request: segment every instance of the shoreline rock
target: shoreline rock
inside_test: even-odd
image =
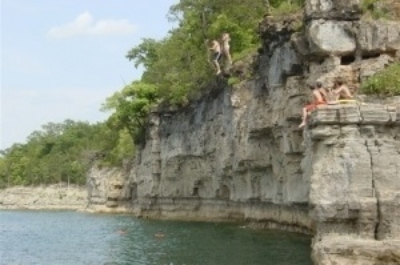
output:
[[[30,187],[16,186],[0,190],[0,210],[8,209],[19,210],[17,209],[32,210],[80,210],[85,208],[88,204],[86,187],[71,185],[72,186],[54,184],[53,185]]]
[[[329,235],[324,237],[321,241],[314,243],[312,258],[315,263],[321,265],[332,265],[336,264],[345,265],[396,265],[400,264],[400,240],[385,240],[381,241],[361,239],[356,237],[335,235]]]

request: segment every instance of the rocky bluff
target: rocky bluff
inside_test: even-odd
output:
[[[92,172],[89,180],[92,194],[97,194],[92,201],[92,208],[127,210],[143,217],[201,220],[232,220],[247,221],[262,227],[275,227],[314,234],[312,257],[317,264],[400,264],[400,173],[400,100],[395,98],[377,101],[365,97],[360,102],[320,107],[313,112],[306,129],[299,130],[301,108],[308,101],[309,93],[306,84],[317,80],[330,87],[335,77],[342,77],[353,91],[358,95],[360,82],[398,59],[400,52],[400,23],[394,21],[368,20],[361,17],[360,0],[307,0],[304,15],[285,18],[266,17],[260,25],[262,44],[259,54],[249,58],[247,63],[236,63],[231,72],[244,80],[231,88],[223,81],[217,81],[207,95],[176,111],[159,111],[151,114],[145,143],[138,153],[136,162],[129,174],[117,174],[116,181]]]

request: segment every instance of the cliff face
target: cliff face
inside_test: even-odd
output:
[[[318,225],[318,232],[322,233],[331,232],[337,232],[349,234],[356,234],[362,237],[379,239],[400,238],[400,213],[398,209],[400,196],[400,119],[400,106],[386,106],[379,104],[365,104],[360,105],[328,106],[315,112],[311,120],[312,127],[306,131],[306,150],[302,166],[304,174],[310,176],[310,191],[309,196],[310,214]]]
[[[87,211],[106,212],[123,212],[128,211],[127,206],[130,207],[131,191],[129,183],[129,174],[127,174],[126,170],[114,168],[103,168],[98,165],[94,165],[89,171],[87,179],[87,185],[88,203],[86,209]]]
[[[309,188],[309,179],[301,173],[300,164],[302,159],[301,132],[296,130],[297,119],[292,121],[284,119],[284,113],[291,113],[297,115],[298,110],[290,106],[290,101],[299,101],[297,97],[290,98],[290,90],[278,89],[270,92],[270,97],[266,96],[268,92],[255,80],[244,84],[234,92],[226,88],[215,97],[204,98],[186,110],[169,116],[154,114],[150,131],[150,138],[138,158],[138,165],[132,177],[132,182],[136,184],[135,202],[143,215],[179,216],[181,214],[195,218],[230,218],[262,220],[293,225],[311,230],[311,225],[307,216],[307,208]],[[282,100],[288,102],[287,106],[283,106],[278,102]]]
[[[238,76],[252,76],[231,88],[220,78],[207,95],[186,107],[174,112],[153,112],[150,118],[146,142],[138,154],[136,164],[124,186],[130,191],[124,198],[131,201],[131,210],[139,216],[212,220],[246,220],[261,225],[311,233],[315,235],[313,256],[318,264],[335,264],[327,245],[337,241],[327,239],[332,233],[374,241],[400,239],[400,101],[394,97],[378,104],[369,102],[319,106],[312,114],[305,131],[298,129],[301,110],[309,98],[309,90],[305,84],[319,80],[327,87],[331,87],[334,79],[339,76],[346,81],[352,91],[357,93],[360,82],[398,59],[400,52],[400,23],[391,21],[371,21],[360,18],[359,0],[307,0],[304,19],[298,16],[283,18],[268,17],[259,25],[263,44],[259,54],[248,59],[249,69],[238,62],[230,72]],[[377,255],[369,257],[371,261],[379,259]],[[354,262],[353,258],[343,257],[350,262]],[[358,244],[350,242],[347,247]]]
[[[300,121],[301,108],[307,102],[309,94],[306,84],[318,80],[329,88],[336,77],[341,76],[353,91],[357,93],[360,81],[382,69],[397,58],[400,38],[400,23],[387,21],[369,21],[360,19],[358,1],[311,1],[307,2],[304,22],[298,15],[284,19],[267,17],[260,25],[263,48],[260,54],[248,60],[253,67],[253,77],[230,89],[221,79],[210,93],[187,107],[175,112],[154,112],[149,123],[148,137],[144,147],[139,153],[137,164],[131,176],[134,207],[140,214],[170,217],[182,215],[203,218],[229,218],[233,216],[242,219],[281,223],[319,232],[341,230],[375,237],[385,237],[384,224],[379,225],[379,219],[386,218],[381,212],[387,200],[394,200],[399,178],[398,109],[395,98],[387,104],[354,104],[319,107],[313,114],[308,127],[304,131],[297,128]],[[248,70],[238,65],[231,72],[247,75]],[[300,23],[304,23],[304,31],[296,32]]]
[[[300,163],[303,157],[302,132],[297,129],[299,118],[299,107],[304,102],[307,91],[302,90],[304,79],[301,75],[303,71],[300,59],[290,43],[292,30],[290,25],[276,23],[268,33],[274,35],[260,56],[248,59],[258,68],[253,79],[243,82],[231,90],[221,79],[209,94],[186,108],[174,113],[153,113],[150,124],[149,136],[143,149],[138,155],[137,166],[131,177],[131,181],[134,185],[135,208],[142,215],[152,215],[164,217],[185,217],[205,219],[229,219],[265,221],[264,224],[273,225],[280,224],[294,229],[311,230],[311,220],[308,215],[309,178],[301,173]],[[240,69],[239,65],[236,70],[245,76],[248,69]],[[279,27],[283,30],[279,34],[275,27]]]

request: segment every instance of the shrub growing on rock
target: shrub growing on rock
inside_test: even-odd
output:
[[[373,94],[378,95],[389,96],[400,95],[400,63],[394,63],[389,66],[383,70],[372,76],[362,83],[361,88],[362,92],[366,94]]]

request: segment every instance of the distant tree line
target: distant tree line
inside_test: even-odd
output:
[[[124,130],[115,130],[105,123],[91,124],[84,122],[76,122],[69,119],[62,123],[49,123],[42,126],[42,130],[34,131],[28,138],[27,143],[23,144],[15,144],[9,148],[1,151],[0,162],[0,188],[16,185],[37,185],[64,182],[64,183],[83,184],[86,182],[86,175],[89,168],[95,160],[106,166],[121,166],[124,159],[128,159],[134,156],[133,143],[128,133]]]

